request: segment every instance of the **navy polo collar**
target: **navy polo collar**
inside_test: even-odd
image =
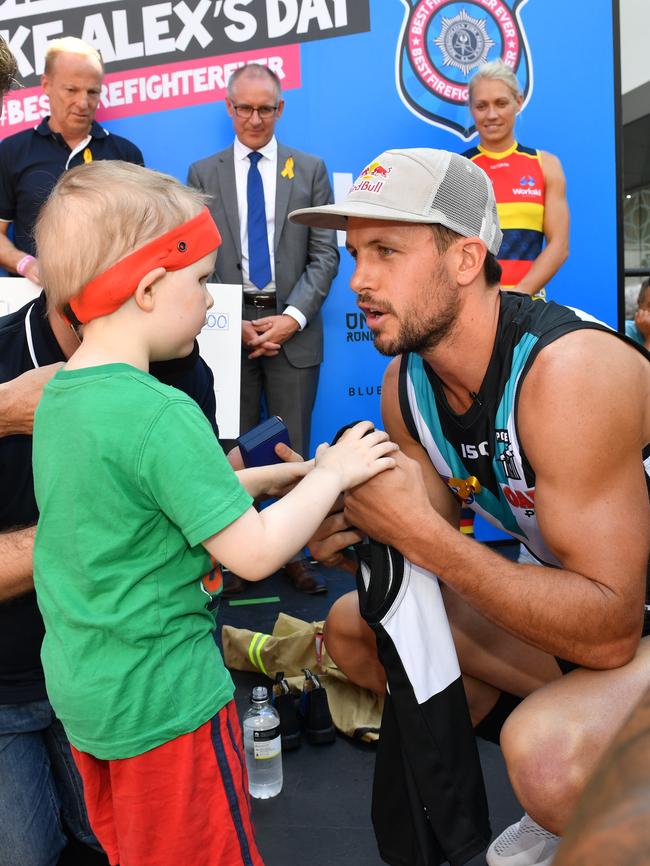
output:
[[[44,137],[47,137],[58,134],[52,131],[49,125],[50,116],[44,118],[41,122],[35,129],[36,133]],[[95,139],[99,139],[108,137],[109,133],[95,121],[92,121],[90,129],[90,136]]]
[[[41,293],[30,305],[25,306],[25,331],[27,336],[31,338],[35,359],[39,367],[67,360],[63,353],[53,332],[47,314],[47,305],[45,293]]]

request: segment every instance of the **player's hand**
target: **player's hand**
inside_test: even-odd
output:
[[[354,557],[345,554],[345,550],[352,545],[362,541],[363,537],[355,528],[351,527],[345,518],[342,508],[342,498],[335,505],[333,511],[323,522],[307,545],[313,558],[327,566],[343,569],[355,575],[357,568],[357,563]]]
[[[398,450],[393,456],[395,467],[392,472],[379,475],[352,490],[346,492],[344,499],[344,516],[347,523],[368,536],[401,549],[399,543],[412,532],[415,520],[423,516],[432,521],[432,533],[437,514],[432,510],[420,467],[417,462]]]
[[[33,420],[36,407],[41,397],[44,386],[63,365],[63,363],[56,363],[27,371],[14,379],[0,385],[0,435],[9,435],[20,434],[31,435],[33,430]]]
[[[322,443],[317,450],[315,460],[316,467],[335,472],[338,476],[341,491],[356,486],[377,474],[395,466],[395,460],[390,454],[398,450],[398,446],[389,440],[388,434],[383,431],[373,429],[373,424],[369,421],[363,421],[346,430],[337,443],[331,446]]]

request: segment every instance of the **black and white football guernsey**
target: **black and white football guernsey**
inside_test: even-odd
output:
[[[459,866],[484,850],[490,839],[489,817],[480,763],[453,640],[436,576],[405,559],[397,550],[372,540],[360,555],[357,584],[361,614],[376,635],[378,656],[386,672],[387,688],[376,759],[372,803],[372,819],[381,859],[393,866],[436,866],[444,862]]]
[[[502,292],[496,338],[492,355],[481,387],[470,408],[462,416],[452,410],[445,396],[442,384],[432,368],[417,354],[403,355],[401,363],[399,385],[400,408],[407,428],[414,439],[422,444],[438,473],[467,506],[497,527],[524,543],[533,555],[547,565],[560,566],[559,562],[544,542],[537,523],[535,503],[535,476],[519,440],[517,425],[517,405],[521,386],[536,357],[543,348],[567,333],[581,329],[599,329],[622,339],[650,359],[644,348],[582,312],[550,302],[535,301],[523,294]],[[650,477],[650,443],[643,452],[646,474]]]

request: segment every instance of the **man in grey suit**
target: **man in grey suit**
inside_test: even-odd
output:
[[[278,143],[273,132],[285,106],[278,77],[264,65],[251,64],[238,69],[229,79],[226,106],[233,123],[236,138],[232,146],[189,167],[188,183],[211,196],[208,206],[223,236],[213,279],[218,282],[242,283],[244,293],[242,335],[242,370],[240,428],[242,433],[259,423],[262,398],[266,403],[268,414],[281,416],[288,428],[293,448],[308,457],[312,413],[323,354],[323,337],[320,311],[338,267],[339,257],[335,231],[297,225],[287,221],[287,213],[293,209],[328,204],[334,200],[323,160]],[[296,587],[307,592],[322,592],[327,588],[303,559],[287,564],[287,573]]]

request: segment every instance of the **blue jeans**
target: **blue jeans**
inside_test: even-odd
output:
[[[65,828],[82,842],[101,851],[89,825],[84,803],[82,783],[72,757],[68,740],[48,701],[44,700],[24,704],[0,705],[0,866],[54,866],[67,843]]]

